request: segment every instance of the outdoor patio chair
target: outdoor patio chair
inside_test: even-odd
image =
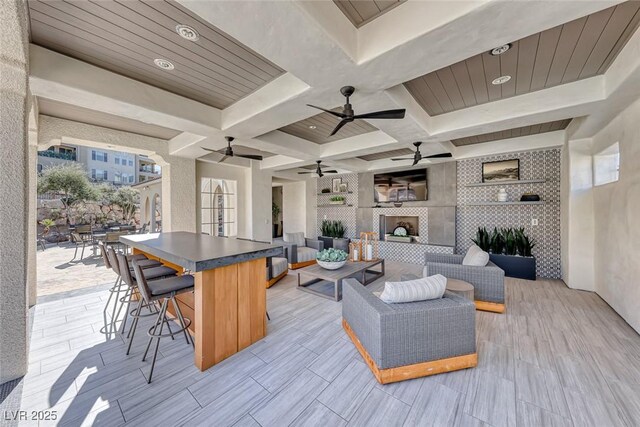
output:
[[[191,324],[191,320],[187,318],[183,317],[179,305],[174,297],[179,294],[190,292],[194,291],[194,276],[185,274],[179,276],[151,281],[147,281],[144,271],[138,263],[138,261],[132,260],[137,286],[143,301],[138,304],[141,308],[143,304],[152,305],[157,302],[161,302],[162,304],[154,325],[148,332],[149,340],[143,356],[142,360],[145,361],[152,343],[155,338],[156,343],[150,371],[147,382],[151,382],[160,342],[161,338],[170,337],[173,339],[176,334],[183,333],[188,344],[195,345],[188,332],[188,328]],[[181,327],[177,332],[172,332],[169,325],[170,321],[166,316],[168,305],[171,301]],[[165,322],[169,329],[169,333],[163,334],[163,329]],[[136,326],[139,318],[135,317],[133,328]],[[134,328],[130,338],[132,342],[135,331]]]
[[[324,245],[322,241],[314,239],[305,238],[303,232],[296,232],[294,233],[284,233],[283,240],[285,251],[285,255],[288,260],[289,269],[296,269],[311,265],[316,263],[316,254],[324,249]]]
[[[71,232],[71,243],[75,245],[75,249],[73,258],[70,262],[75,260],[77,256],[78,249],[82,248],[81,249],[81,254],[80,261],[83,259],[85,247],[92,245],[92,242],[86,240],[81,237],[81,235],[76,232]]]

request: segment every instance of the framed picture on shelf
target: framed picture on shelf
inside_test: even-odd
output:
[[[332,192],[336,193],[340,192],[340,186],[342,183],[342,179],[340,178],[333,178],[332,181]]]
[[[519,165],[519,159],[511,159],[502,161],[486,162],[482,163],[482,182],[516,181],[520,179]]]
[[[344,193],[346,193],[348,190],[348,184],[346,183],[341,183],[339,186],[339,192]]]

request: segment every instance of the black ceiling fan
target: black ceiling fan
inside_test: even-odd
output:
[[[218,153],[225,155],[217,162],[219,163],[223,162],[229,157],[238,157],[261,161],[263,157],[259,155],[234,154],[233,150],[231,146],[231,142],[236,138],[230,136],[226,136],[225,139],[227,140],[228,144],[226,148],[221,150],[215,150],[203,147],[200,147],[207,151]]]
[[[325,173],[330,174],[338,173],[338,171],[336,170],[328,170],[322,171],[321,166],[321,160],[316,160],[317,166],[315,171],[312,171],[298,172],[298,174],[316,174],[320,177],[323,177]]]
[[[335,135],[344,125],[357,119],[402,119],[405,115],[405,109],[388,110],[355,115],[352,106],[349,101],[350,96],[354,93],[355,89],[353,86],[345,86],[340,89],[341,94],[346,97],[346,102],[341,113],[308,104],[308,106],[321,110],[341,119],[341,120],[329,136]]]
[[[413,143],[416,148],[413,158],[408,157],[404,158],[392,158],[391,161],[396,161],[413,160],[412,166],[416,165],[420,161],[423,159],[440,158],[448,158],[452,157],[452,153],[444,153],[426,156],[422,156],[420,152],[420,148],[422,142],[418,141]]]

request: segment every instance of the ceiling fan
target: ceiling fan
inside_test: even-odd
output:
[[[448,158],[452,157],[452,153],[444,153],[426,156],[422,156],[420,152],[420,148],[422,142],[418,141],[413,143],[416,148],[413,158],[408,157],[404,158],[392,158],[391,161],[396,161],[413,160],[412,166],[416,165],[420,161],[423,159],[440,158]]]
[[[345,86],[340,89],[341,94],[346,97],[346,102],[341,113],[308,104],[308,106],[321,110],[341,119],[341,120],[329,136],[335,135],[344,125],[357,119],[402,119],[405,115],[405,109],[388,110],[355,115],[352,106],[349,101],[351,95],[354,93],[355,89],[353,86]]]
[[[236,138],[230,136],[226,136],[225,139],[227,140],[228,144],[226,148],[222,150],[215,150],[203,147],[200,147],[204,150],[221,154],[225,155],[217,162],[219,163],[223,162],[229,157],[238,157],[261,161],[263,157],[259,155],[234,154],[233,150],[231,146],[231,142]]]
[[[321,168],[321,160],[316,160],[317,166],[315,171],[312,171],[298,172],[298,174],[311,174],[316,173],[319,177],[323,177],[325,173],[330,174],[338,173],[338,171],[336,170],[326,170],[323,172]]]

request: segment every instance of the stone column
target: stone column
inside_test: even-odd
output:
[[[0,46],[0,140],[2,144],[2,153],[0,157],[0,255],[0,384],[24,376],[27,370],[27,294],[26,290],[28,207],[28,128],[28,31],[26,3],[21,0],[5,0],[0,2],[0,21],[3,27],[3,34]]]

